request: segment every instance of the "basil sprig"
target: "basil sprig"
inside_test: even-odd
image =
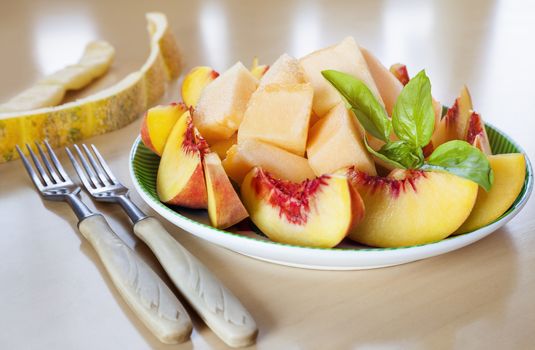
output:
[[[481,185],[486,191],[490,190],[493,180],[493,173],[487,158],[482,152],[465,141],[457,140],[452,140],[437,147],[427,160],[427,162],[422,165],[421,169],[426,170],[435,170],[449,172],[461,177],[469,179]]]
[[[362,126],[373,136],[383,141],[388,142],[392,128],[392,124],[386,112],[383,107],[377,100],[373,94],[366,85],[360,80],[350,75],[334,70],[322,71],[322,75],[339,91],[348,108],[352,110]]]
[[[487,157],[478,149],[464,141],[458,140],[449,141],[437,147],[427,160],[424,160],[422,148],[428,144],[433,134],[435,119],[432,101],[430,80],[423,70],[410,80],[400,93],[393,110],[392,119],[388,118],[386,111],[366,85],[360,80],[348,74],[332,70],[326,70],[321,73],[340,93],[348,108],[352,110],[365,130],[373,136],[386,143],[377,151],[373,150],[369,145],[365,135],[364,140],[367,148],[372,154],[397,168],[410,169],[421,169],[427,171],[441,171],[448,172],[475,182],[488,191],[491,187],[493,180],[493,174]],[[392,129],[397,137],[398,141],[391,141],[390,137]]]
[[[429,80],[424,71],[422,70],[413,78],[409,82],[403,89],[398,97],[392,113],[392,120],[394,131],[398,138],[406,141],[412,144],[417,148],[425,147],[429,142],[433,133],[435,120],[431,94],[431,85]]]

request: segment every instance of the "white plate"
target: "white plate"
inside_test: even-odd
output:
[[[159,201],[156,197],[154,191],[147,188],[147,172],[140,171],[133,166],[135,157],[137,163],[145,161],[147,166],[157,167],[158,157],[154,155],[143,146],[138,137],[132,148],[130,158],[130,173],[135,187],[143,200],[158,213],[170,222],[190,233],[208,241],[236,252],[258,259],[284,265],[310,269],[335,270],[351,270],[376,268],[402,264],[443,254],[463,247],[484,238],[504,225],[509,221],[520,211],[527,201],[532,190],[533,184],[532,172],[530,163],[526,155],[527,171],[525,185],[515,204],[509,209],[508,213],[490,225],[466,234],[451,237],[435,243],[409,247],[387,249],[381,248],[372,248],[355,244],[349,241],[331,249],[300,247],[272,242],[263,236],[251,231],[244,233],[234,233],[217,229],[211,227],[205,210],[192,210],[180,208],[170,208]],[[492,127],[487,127],[504,139],[505,137],[518,150],[523,151],[506,136]]]

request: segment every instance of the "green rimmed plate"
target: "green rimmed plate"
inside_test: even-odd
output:
[[[455,250],[477,241],[492,233],[512,219],[523,207],[531,194],[533,183],[533,171],[529,160],[526,155],[526,175],[523,188],[513,205],[502,216],[492,223],[482,228],[462,235],[450,237],[439,242],[402,248],[372,248],[359,245],[350,241],[345,241],[335,248],[327,249],[302,247],[272,242],[262,235],[251,231],[237,233],[216,229],[210,226],[208,216],[205,210],[192,210],[176,207],[169,207],[159,201],[156,192],[156,176],[160,158],[145,147],[138,136],[132,147],[130,157],[130,172],[135,188],[146,203],[168,221],[190,233],[208,241],[239,253],[258,259],[289,266],[314,269],[335,270],[350,270],[376,268],[401,264],[427,258]],[[514,141],[495,127],[487,125],[487,131],[493,152],[497,154],[518,152],[525,153]]]

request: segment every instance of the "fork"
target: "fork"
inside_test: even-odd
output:
[[[44,199],[55,201],[65,201],[70,205],[78,219],[78,229],[94,248],[120,294],[132,310],[160,341],[167,344],[174,344],[187,340],[193,328],[189,316],[175,295],[152,269],[114,233],[102,214],[90,210],[78,196],[81,188],[73,182],[64,169],[47,141],[44,141],[50,161],[40,145],[36,141],[36,147],[40,156],[41,162],[30,146],[26,144],[29,154],[37,171],[32,168],[30,162],[17,144],[16,148],[33,183]],[[47,169],[43,168],[42,162]]]
[[[246,346],[254,343],[258,332],[255,321],[250,314],[234,295],[199,261],[171,236],[156,218],[145,215],[129,198],[128,189],[119,182],[104,159],[95,146],[91,145],[92,152],[86,145],[82,144],[83,152],[78,145],[73,145],[81,164],[76,159],[70,149],[66,148],[69,157],[83,185],[93,198],[98,201],[118,203],[125,211],[133,223],[134,233],[149,246],[175,285],[180,291],[210,328],[228,345],[234,347]]]

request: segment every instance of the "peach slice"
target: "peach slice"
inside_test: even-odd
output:
[[[305,78],[303,70],[300,65],[298,60],[286,54],[283,54],[276,60],[270,68],[260,80],[259,88],[271,84],[301,84],[307,82]]]
[[[492,155],[488,156],[489,161],[494,174],[494,181],[490,191],[487,192],[480,187],[477,197],[476,203],[469,217],[455,233],[458,234],[472,231],[491,223],[504,213],[514,202],[521,190],[524,183],[526,170],[526,164],[524,155],[520,153],[515,153],[511,154],[506,154]]]
[[[430,172],[396,169],[386,177],[370,176],[353,168],[344,170],[348,175],[351,183],[360,194],[366,207],[366,215],[363,221],[352,230],[349,237],[357,242],[376,247],[397,247],[415,245],[438,241],[443,239],[458,229],[470,214],[477,196],[478,187],[476,183],[448,173]]]
[[[185,77],[181,89],[182,99],[188,107],[195,107],[197,104],[202,92],[206,86],[218,77],[219,73],[210,67],[206,66],[199,66],[193,68]]]
[[[216,152],[221,159],[225,159],[227,154],[227,152],[231,147],[237,143],[237,133],[235,133],[228,139],[219,141],[211,145],[210,146],[211,151]]]
[[[241,62],[239,62],[222,74],[205,88],[202,92],[196,108],[193,114],[194,124],[209,144],[230,138],[238,129],[242,121],[245,110],[252,93],[256,90],[258,82],[256,78],[245,68]]]
[[[459,96],[448,110],[445,116],[441,118],[439,122],[435,125],[435,129],[432,138],[433,145],[437,147],[446,142],[455,139],[462,140],[466,140],[467,133],[470,117],[472,113],[472,101],[468,90],[466,86],[463,86]]]
[[[492,153],[488,137],[486,131],[484,122],[481,117],[478,113],[472,111],[470,118],[466,137],[466,141],[472,145],[480,150],[487,155],[491,155]]]
[[[351,188],[346,177],[339,175],[324,175],[318,178],[297,183],[279,180],[275,178],[260,168],[256,167],[247,174],[241,187],[242,199],[254,224],[273,241],[290,244],[305,246],[329,248],[338,244],[347,234],[352,227],[364,217],[364,206],[358,193]]]
[[[403,86],[407,85],[410,79],[408,73],[408,71],[406,65],[400,63],[396,63],[391,66],[389,70],[398,80]]]
[[[258,79],[262,78],[263,75],[269,70],[269,66],[267,65],[259,65],[259,61],[257,57],[256,56],[253,60],[253,62],[252,66],[250,70],[252,75],[256,77]]]
[[[404,86],[396,76],[390,71],[369,51],[361,46],[361,51],[381,96],[384,102],[387,113],[391,116],[393,109],[398,97]]]
[[[317,116],[322,117],[333,107],[341,101],[340,93],[322,76],[321,71],[329,69],[337,70],[351,75],[363,81],[382,104],[382,100],[365,60],[358,46],[352,37],[348,37],[338,44],[314,52],[300,59],[300,62],[305,74],[305,78],[311,83],[314,89],[314,94],[313,109]]]
[[[248,217],[248,214],[230,181],[221,163],[220,159],[216,153],[210,152],[205,155],[203,161],[203,166],[205,177],[207,192],[208,208],[208,212],[211,223],[214,227],[223,229],[231,226],[239,222]]]
[[[157,192],[160,199],[164,203],[192,208],[207,208],[207,196],[202,164],[201,158],[208,147],[206,143],[203,139],[196,136],[196,131],[189,111],[184,113],[176,123],[171,132],[167,140],[160,162],[157,175]]]
[[[318,121],[309,132],[309,137],[307,147],[307,155],[309,163],[317,176],[328,173],[334,172],[342,168],[354,165],[358,169],[372,175],[376,175],[376,171],[373,159],[365,147],[362,137],[363,132],[356,118],[352,112],[347,109],[343,103],[340,103],[331,109],[328,114]]]
[[[271,84],[257,90],[250,99],[242,122],[238,131],[238,144],[247,139],[255,139],[269,143],[300,156],[304,156],[313,99],[313,90],[311,84],[305,84]]]
[[[240,185],[246,175],[253,167],[258,166],[268,171],[278,178],[291,181],[298,182],[316,177],[306,158],[301,157],[272,145],[254,139],[250,139],[233,146],[227,152],[227,156],[223,161],[223,166],[230,178]]]
[[[156,106],[149,109],[145,114],[142,121],[141,132],[141,139],[145,146],[158,155],[161,156],[168,137],[173,127],[182,114],[187,111],[187,106],[183,103],[171,103],[173,104],[162,106]]]

